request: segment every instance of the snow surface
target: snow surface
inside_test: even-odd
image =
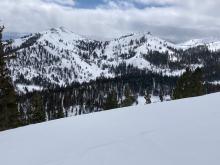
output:
[[[139,103],[136,104],[135,102],[134,105],[138,105],[138,106],[141,105],[146,105],[146,101],[144,97],[145,96],[138,96],[137,102]],[[161,102],[160,97],[158,96],[151,95],[151,99],[150,97],[151,103],[156,103]],[[164,101],[170,101],[171,99],[169,95],[165,95],[167,96],[163,96]]]
[[[220,85],[220,81],[215,81],[211,82],[207,82],[214,85]]]
[[[43,90],[43,87],[38,86],[34,85],[26,85],[18,84],[16,85],[17,91],[24,93],[30,92]]]
[[[207,46],[207,48],[211,51],[219,51],[220,49],[220,42],[218,38],[205,38],[201,39],[196,39],[190,40],[184,43],[179,44],[176,46],[185,50],[191,48],[199,46]]]
[[[220,165],[220,108],[220,101],[219,103],[220,93],[217,93],[201,97],[162,103],[138,106],[113,110],[104,112],[74,117],[29,126],[3,132],[0,132],[0,145],[1,165],[68,165],[72,164],[81,165],[168,165]]]

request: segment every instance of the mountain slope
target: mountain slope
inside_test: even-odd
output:
[[[39,33],[33,34],[13,41],[12,47],[20,50],[16,52],[17,58],[11,60],[8,64],[13,80],[19,88],[19,86],[29,87],[35,85],[39,88],[54,85],[65,86],[74,82],[88,82],[100,77],[114,77],[123,74],[121,71],[128,67],[155,73],[162,75],[175,76],[181,75],[189,64],[189,58],[182,53],[182,49],[186,50],[192,47],[201,46],[207,46],[210,50],[214,51],[220,50],[220,42],[211,40],[193,40],[184,44],[176,45],[154,36],[149,33],[136,33],[125,36],[109,41],[95,41],[78,35],[62,27],[61,28],[53,29]],[[206,56],[189,65],[193,68],[204,65],[203,61],[207,61]]]
[[[186,42],[179,44],[178,43],[179,48],[186,49],[187,49],[199,46],[207,46],[210,51],[219,51],[220,49],[220,43],[219,39],[215,38],[205,38],[203,39],[196,39],[190,40]]]
[[[15,41],[13,45],[15,47],[20,47],[23,43],[27,42],[31,42],[31,45],[20,50],[17,54],[17,59],[13,60],[9,63],[9,67],[13,76],[13,80],[21,79],[23,78],[27,80],[34,81],[40,81],[39,85],[44,82],[47,82],[52,84],[65,85],[74,81],[81,82],[88,81],[95,78],[100,76],[102,70],[95,65],[91,60],[84,59],[81,54],[88,51],[86,50],[82,50],[78,47],[85,45],[81,42],[90,42],[90,41],[67,30],[63,28],[53,29],[21,39]],[[22,75],[22,78],[18,77]]]
[[[166,71],[166,69],[159,68],[153,65],[149,62],[143,59],[143,54],[148,54],[149,51],[169,52],[171,55],[175,52],[169,47],[175,47],[174,45],[149,34],[133,34],[110,41],[96,41],[87,39],[77,35],[70,31],[62,27],[61,28],[53,29],[39,33],[30,35],[30,36],[20,39],[16,39],[13,44],[14,48],[22,47],[22,49],[17,52],[17,59],[11,60],[9,64],[9,68],[15,82],[21,80],[31,81],[32,86],[34,84],[41,85],[44,81],[51,84],[64,85],[74,82],[83,82],[93,80],[104,75],[106,77],[115,77],[114,73],[110,70],[111,66],[116,67],[123,63],[132,65],[141,69],[145,69],[157,72]],[[42,83],[35,83],[39,81]],[[171,59],[175,59],[175,57]]]
[[[84,165],[107,165],[118,164],[135,165],[133,164],[144,165],[148,164],[155,165],[205,165],[210,164],[215,165],[219,165],[220,161],[220,132],[219,134],[220,124],[219,117],[220,113],[219,109],[220,103],[219,101],[220,93],[209,95],[201,97],[156,104],[118,109],[110,111],[86,115],[43,123],[3,132],[0,132],[0,146],[1,163],[5,165],[10,165],[14,164],[21,165],[67,165],[71,164]]]

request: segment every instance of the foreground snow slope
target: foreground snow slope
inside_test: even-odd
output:
[[[12,130],[0,133],[0,146],[1,164],[6,165],[69,165],[73,164],[78,165],[145,165],[219,165],[220,163],[220,104],[219,100],[220,93],[201,97],[169,102],[120,109],[59,120]]]

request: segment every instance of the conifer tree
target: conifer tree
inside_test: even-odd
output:
[[[125,96],[125,100],[123,100],[122,104],[122,108],[123,107],[131,106],[135,101],[135,98],[132,94],[130,89],[128,85],[125,87],[124,96]]]
[[[104,105],[104,110],[107,110],[117,108],[118,106],[117,94],[114,90],[110,92],[107,97],[106,101]]]
[[[8,58],[9,58],[6,54],[4,50],[4,45],[2,41],[2,33],[4,29],[4,27],[0,27],[0,131],[3,130],[4,130],[17,127],[21,124],[18,110],[18,106],[16,100],[16,93],[11,79],[9,75],[9,71],[7,68],[5,60]]]
[[[164,94],[163,89],[160,89],[159,94],[160,101],[163,102],[164,100]]]
[[[199,68],[198,68],[193,72],[191,80],[192,82],[192,96],[200,96],[204,94],[204,86],[202,81],[203,77],[203,71]]]
[[[57,107],[57,111],[55,113],[55,119],[58,119],[66,117],[64,115],[63,109],[59,107],[58,109]]]
[[[144,93],[146,94],[144,96],[145,100],[146,105],[147,104],[151,104],[151,95],[149,91],[148,91]]]
[[[32,109],[31,113],[32,111],[31,122],[33,124],[38,123],[46,121],[46,114],[43,107],[43,101],[41,97],[38,93],[34,93],[34,94],[31,101],[32,103]]]
[[[198,68],[193,72],[188,68],[187,68],[185,73],[180,77],[177,83],[177,85],[175,89],[174,90],[173,98],[176,99],[186,98],[190,97],[201,96],[204,92],[202,81],[202,70]]]

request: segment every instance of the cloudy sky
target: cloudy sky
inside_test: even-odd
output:
[[[36,32],[55,27],[63,26],[77,33],[91,38],[102,39],[109,39],[133,32],[147,32],[149,31],[158,36],[175,42],[179,42],[193,38],[214,37],[220,37],[220,12],[219,8],[220,4],[220,0],[140,0],[0,0],[0,17],[1,23],[4,23],[8,31],[13,32]]]

